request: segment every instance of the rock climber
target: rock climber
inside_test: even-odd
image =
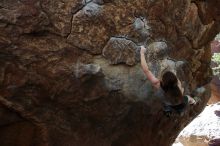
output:
[[[164,106],[164,113],[168,116],[169,116],[174,112],[175,112],[181,115],[184,113],[184,109],[186,108],[187,104],[196,104],[196,101],[189,95],[183,95],[184,91],[184,88],[182,84],[175,74],[173,72],[169,71],[164,72],[162,75],[161,79],[156,78],[152,72],[150,71],[146,62],[145,57],[146,48],[143,46],[141,46],[140,54],[141,60],[141,65],[145,75],[146,75],[147,79],[151,82],[152,85],[156,90],[155,94],[161,98]]]

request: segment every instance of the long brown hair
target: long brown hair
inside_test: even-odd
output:
[[[163,89],[165,93],[169,94],[169,96],[176,98],[182,98],[183,95],[179,87],[178,86],[178,80],[176,76],[173,72],[169,71],[165,72],[162,76],[162,81],[160,83],[161,88]]]

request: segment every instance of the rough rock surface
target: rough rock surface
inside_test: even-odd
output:
[[[218,103],[207,106],[201,114],[197,117],[186,127],[184,129],[179,135],[177,139],[177,141],[181,142],[184,146],[219,146],[220,144],[220,102]]]
[[[220,30],[219,25],[220,19],[219,12],[220,0],[214,0],[201,1],[197,0],[159,0],[155,1],[149,0],[27,0],[0,0],[0,7],[0,117],[1,121],[0,134],[1,146],[12,146],[17,145],[28,146],[32,145],[39,146],[138,146],[153,146],[157,145],[164,146],[171,145],[182,128],[202,110],[210,96],[208,87],[201,95],[201,102],[193,107],[189,107],[183,117],[175,116],[168,119],[163,113],[160,100],[154,96],[152,88],[140,68],[139,55],[139,46],[144,45],[148,47],[146,58],[151,69],[156,76],[160,77],[162,72],[166,69],[173,70],[184,83],[188,93],[196,88],[207,84],[211,78],[210,62],[211,52],[208,44]]]

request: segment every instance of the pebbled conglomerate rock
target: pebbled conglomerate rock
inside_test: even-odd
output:
[[[135,65],[137,61],[136,54],[137,53],[139,53],[135,51],[137,50],[141,50],[136,48],[138,48],[136,44],[133,42],[124,38],[111,38],[103,50],[103,53],[102,53],[105,58],[109,60],[111,64],[115,64],[124,63],[128,65]]]
[[[197,0],[160,0],[154,1],[148,0],[35,0],[0,0],[0,7],[0,126],[0,146],[7,146],[21,145],[26,146],[94,146],[153,146],[157,145],[164,146],[171,145],[182,128],[194,118],[204,107],[210,95],[208,84],[211,79],[210,58],[211,60],[210,42],[220,30],[219,24],[220,20],[219,13],[220,2],[216,0],[201,1]],[[176,115],[168,119],[163,113],[161,102],[158,98],[154,96],[154,92],[149,82],[144,75],[140,65],[139,53],[141,44],[147,47],[146,57],[150,70],[159,78],[166,69],[174,71],[183,83],[188,94],[198,87],[205,87],[201,94],[201,101],[196,105],[188,108],[182,117]]]

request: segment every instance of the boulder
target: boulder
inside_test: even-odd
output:
[[[32,145],[39,146],[143,146],[167,146],[171,145],[182,128],[188,124],[205,106],[210,96],[210,88],[206,85],[210,82],[212,74],[210,66],[211,52],[209,45],[220,29],[220,20],[219,15],[220,0],[203,1],[199,0],[155,0],[48,0],[0,0],[0,104],[2,108],[0,133],[1,146],[12,146],[16,145],[28,146]],[[166,69],[174,71],[185,86],[185,90],[188,94],[200,86],[203,90],[200,94],[200,102],[196,105],[187,108],[183,116],[175,115],[170,118],[166,117],[163,112],[162,101],[154,95],[154,90],[141,69],[139,52],[141,44],[147,47],[146,59],[151,71],[159,78]],[[11,112],[3,112],[8,110]]]

